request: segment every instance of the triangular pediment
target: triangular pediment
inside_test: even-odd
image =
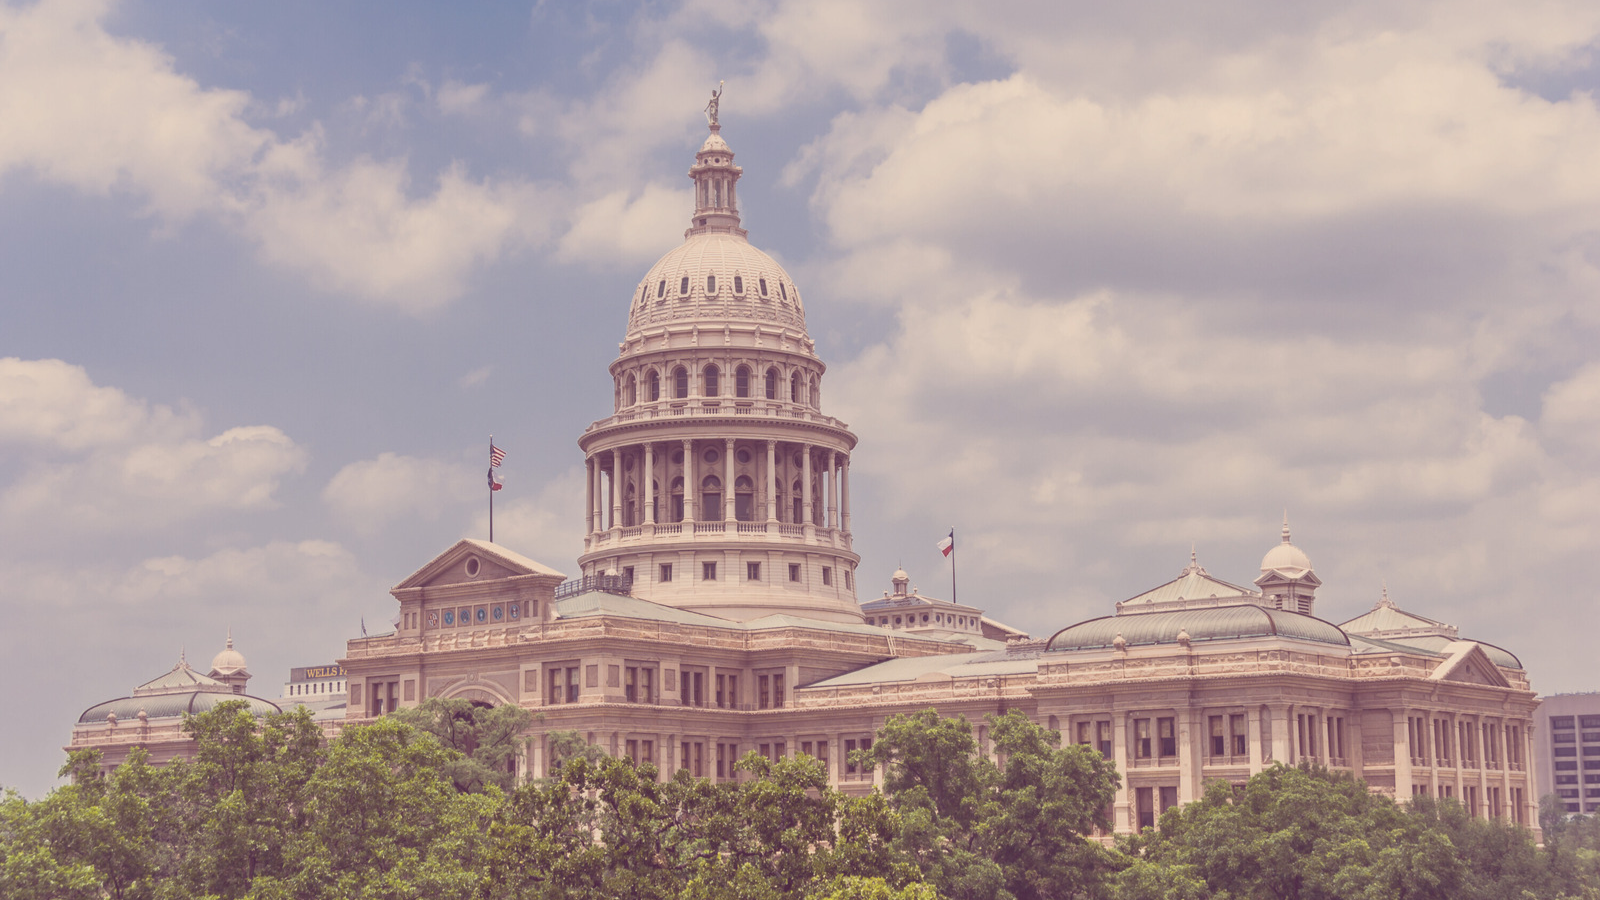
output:
[[[1456,641],[1444,648],[1447,655],[1430,676],[1430,680],[1484,685],[1498,687],[1511,687],[1509,682],[1479,644],[1469,641]]]
[[[419,569],[391,590],[398,591],[414,588],[476,583],[524,575],[542,575],[559,581],[566,579],[563,574],[549,567],[497,544],[475,539],[462,539]]]

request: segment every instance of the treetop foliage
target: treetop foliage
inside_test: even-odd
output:
[[[802,755],[773,762],[752,752],[737,762],[738,779],[715,784],[680,771],[663,781],[654,766],[607,756],[571,732],[549,736],[558,775],[517,783],[512,764],[531,715],[447,701],[344,730],[329,743],[304,709],[256,719],[242,703],[225,703],[184,723],[199,747],[194,759],[154,768],[140,749],[107,775],[96,751],[73,753],[62,771],[73,780],[35,803],[8,792],[0,803],[0,898],[320,900],[324,898],[744,900],[1145,900],[1523,898],[1600,900],[1600,827],[1592,820],[1567,820],[1552,809],[1542,849],[1520,827],[1470,817],[1450,800],[1398,805],[1351,778],[1277,766],[1238,787],[1213,782],[1203,800],[1164,813],[1159,828],[1111,844],[1103,838],[1119,775],[1096,751],[1069,745],[1016,711],[987,717],[984,747],[966,720],[925,712],[891,717],[854,763],[880,767],[882,789],[852,797],[830,786],[822,763]]]

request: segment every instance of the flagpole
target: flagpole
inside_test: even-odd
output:
[[[492,461],[488,479],[490,483],[488,488],[489,498],[489,542],[494,544],[494,507],[493,500],[494,492],[493,488]],[[494,447],[493,437],[491,433],[489,444],[490,444],[490,454],[492,459]]]
[[[952,526],[951,533],[951,555],[952,596],[951,599],[953,604],[957,603],[956,582],[956,561],[957,547],[954,538],[954,530]]]

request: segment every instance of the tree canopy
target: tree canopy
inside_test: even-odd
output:
[[[198,748],[194,759],[156,768],[139,749],[107,775],[95,751],[72,754],[62,772],[73,780],[35,803],[9,792],[0,803],[0,897],[19,900],[425,898],[429,900],[964,900],[968,898],[1126,900],[1536,898],[1600,900],[1600,823],[1548,811],[1544,848],[1516,825],[1472,817],[1451,800],[1396,804],[1348,776],[1275,766],[1238,787],[1215,781],[1201,800],[1166,812],[1155,829],[1108,844],[1106,814],[1119,780],[1113,767],[1092,749],[1059,745],[1059,736],[1016,711],[988,717],[982,747],[969,722],[928,711],[891,717],[853,763],[881,769],[881,788],[852,796],[830,786],[823,763],[804,755],[772,761],[752,753],[737,762],[738,779],[715,783],[680,771],[663,780],[654,766],[608,756],[571,733],[556,733],[558,774],[517,784],[509,764],[531,717],[445,702],[343,730],[330,743],[304,710],[256,718],[238,701],[184,721]]]

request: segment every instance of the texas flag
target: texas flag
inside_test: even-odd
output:
[[[492,491],[497,491],[502,490],[503,485],[496,480],[493,469],[492,468],[488,470],[487,477],[489,489]]]
[[[938,542],[938,548],[944,556],[948,557],[953,553],[954,545],[954,531],[952,529],[947,537]]]

